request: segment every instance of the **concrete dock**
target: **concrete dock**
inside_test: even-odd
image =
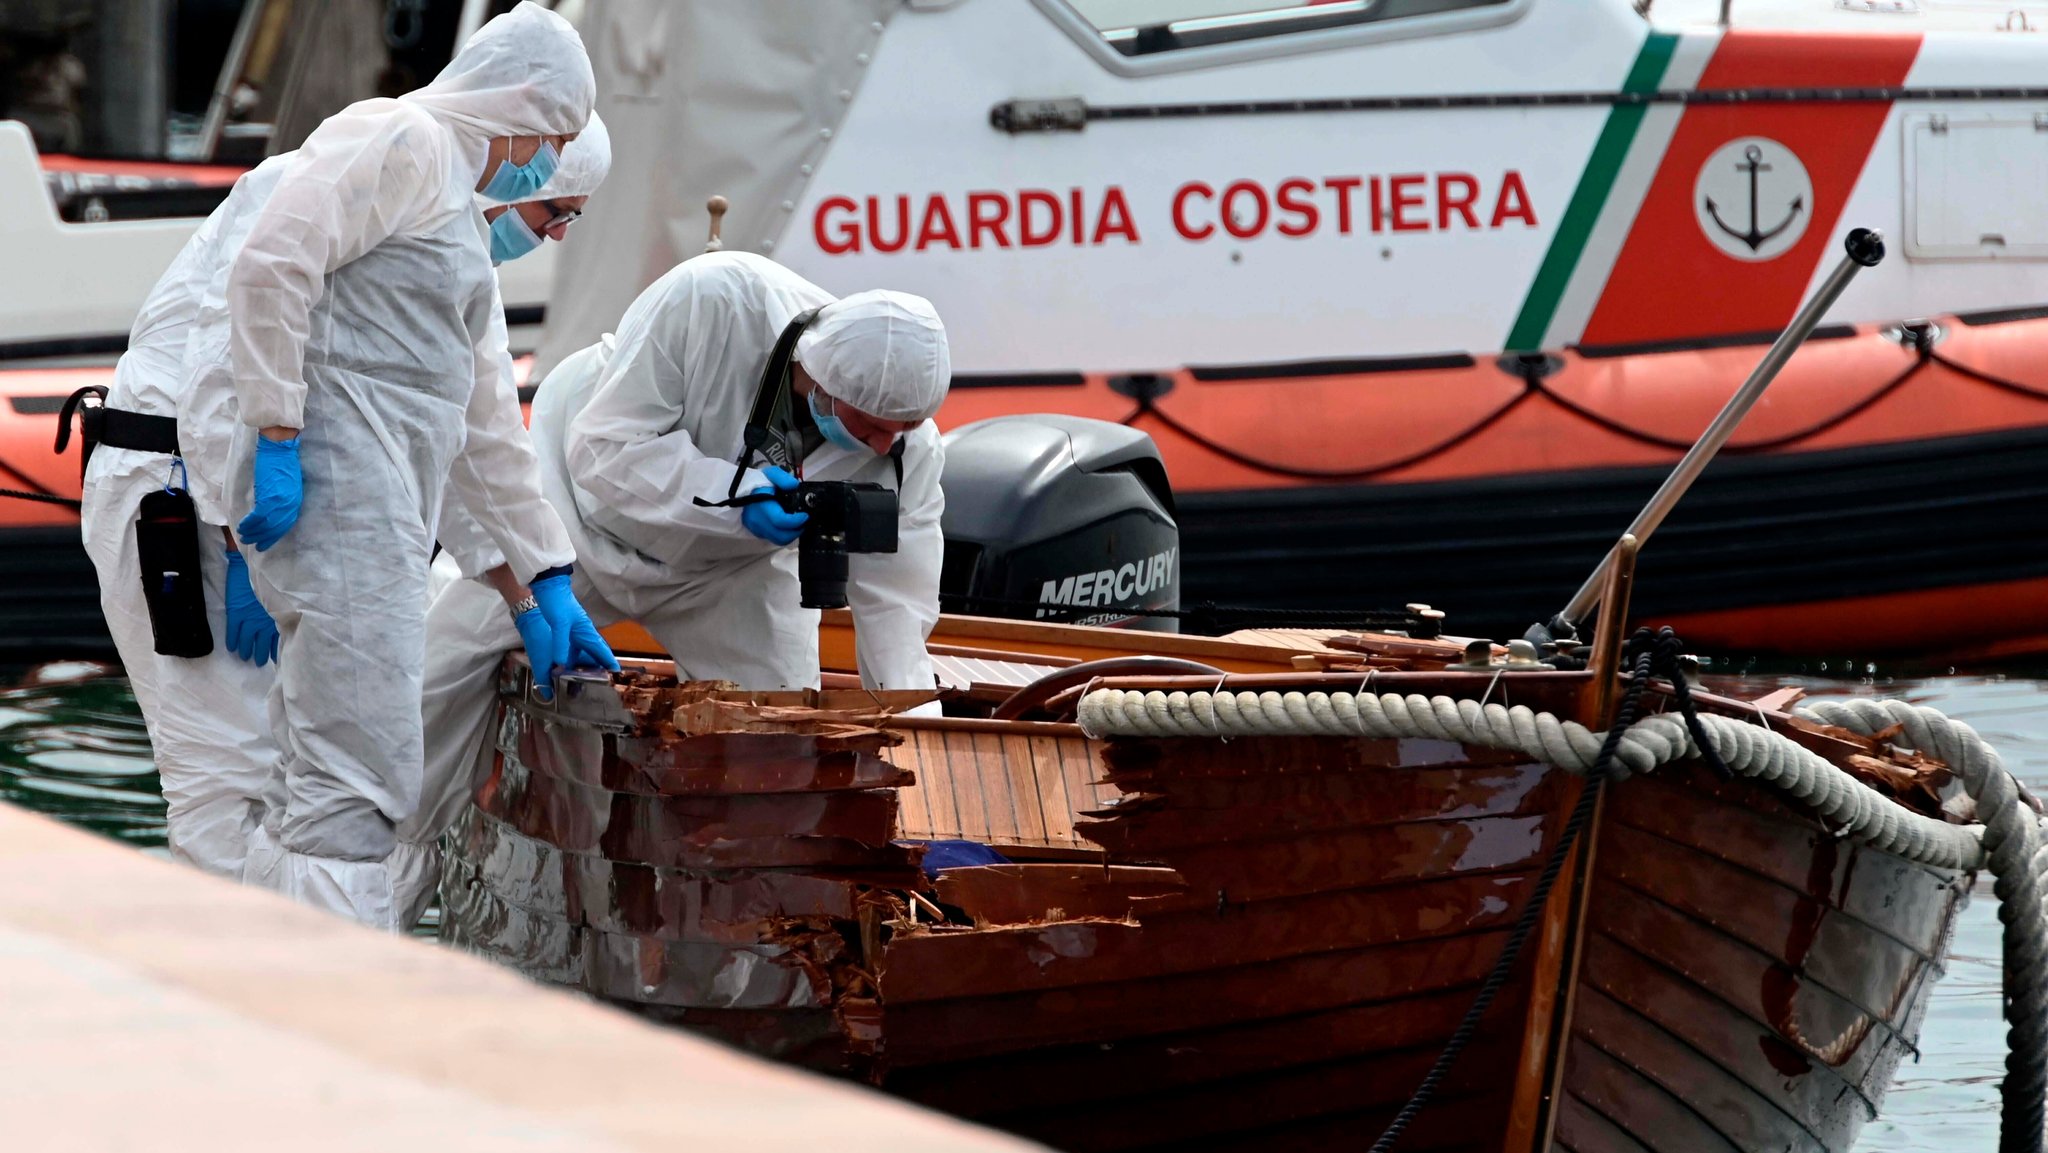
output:
[[[428,942],[380,934],[0,804],[0,1148],[25,1151],[424,1151],[792,1150],[995,1151],[1037,1147],[836,1081],[785,1068],[532,983],[490,964]]]

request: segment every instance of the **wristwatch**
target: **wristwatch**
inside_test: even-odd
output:
[[[536,611],[539,607],[537,598],[530,593],[526,597],[510,606],[508,610],[515,621],[529,611]]]

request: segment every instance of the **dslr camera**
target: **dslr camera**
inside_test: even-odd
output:
[[[898,501],[896,492],[879,484],[838,481],[803,481],[795,489],[774,494],[776,500],[784,510],[809,514],[800,538],[798,566],[802,607],[823,609],[845,607],[850,553],[894,553],[898,546]]]

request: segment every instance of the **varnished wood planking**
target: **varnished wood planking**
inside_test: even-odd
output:
[[[1228,969],[1153,976],[999,995],[967,995],[952,1000],[897,1002],[889,999],[887,958],[882,972],[885,1026],[891,1063],[899,1067],[1026,1050],[1052,1044],[1096,1043],[1201,1029],[1417,996],[1477,980],[1497,955],[1505,930],[1297,957]]]
[[[1441,824],[1392,825],[1308,837],[1278,838],[1155,854],[1135,848],[1128,851],[1132,858],[1156,859],[1182,873],[1190,885],[1216,893],[1219,900],[1234,904],[1304,893],[1378,886],[1399,887],[1425,878],[1524,870],[1538,864],[1549,836],[1543,817],[1509,816]]]
[[[1244,904],[1219,912],[1197,898],[1170,911],[1148,912],[1142,922],[1098,921],[996,927],[969,935],[951,932],[903,933],[892,939],[883,954],[882,993],[895,1004],[988,995],[1218,970],[1296,956],[1489,932],[1508,923],[1532,880],[1526,876],[1481,875],[1436,879],[1394,892],[1363,889]]]
[[[1061,742],[1055,739],[1034,737],[1029,742],[1033,768],[1033,776],[1038,785],[1048,839],[1055,843],[1077,847],[1089,844],[1076,832],[1075,821],[1077,815],[1083,808],[1082,798],[1071,795],[1061,764]]]
[[[954,794],[959,820],[957,836],[972,840],[994,842],[998,840],[986,778],[986,764],[978,754],[977,744],[984,738],[977,734],[945,732],[940,735],[954,784]],[[1006,800],[1006,790],[997,790],[996,800]]]
[[[1756,808],[1734,804],[1704,790],[1697,777],[1681,782],[1639,777],[1614,791],[1613,821],[1754,874],[1844,912],[1928,955],[1934,952],[1948,919],[1939,910],[1948,903],[1958,876],[1951,871],[1916,865],[1838,838],[1809,819],[1794,815],[1773,797],[1759,796]],[[1746,783],[1718,788],[1718,794],[1739,786],[1763,794],[1762,786]]]
[[[967,826],[960,798],[961,774],[946,750],[946,733],[938,731],[917,731],[913,738],[919,759],[919,790],[924,792],[930,818],[930,824],[921,830],[904,829],[905,835],[949,839],[962,837]]]
[[[1821,1153],[1827,1146],[1776,1104],[1678,1038],[1591,985],[1582,986],[1575,1022],[1576,1040],[1597,1039],[1599,1048],[1681,1101],[1702,1126],[1718,1134],[1736,1148],[1747,1151],[1772,1150],[1781,1153]],[[1688,1153],[1698,1145],[1678,1144],[1674,1150]],[[1633,1129],[1637,1136],[1649,1139],[1654,1135]]]
[[[1029,737],[1021,734],[1008,734],[999,738],[1002,767],[1007,775],[1011,800],[1016,813],[1017,828],[1014,833],[1021,843],[1036,843],[1048,840],[1048,832],[1045,799],[1032,756]]]
[[[926,766],[914,732],[904,744],[884,751],[885,759],[911,772],[916,784],[898,789],[901,802],[899,834],[906,838],[919,839],[933,836],[938,823],[933,811],[933,796],[945,786],[934,782],[935,778],[944,772],[943,767]]]
[[[1567,1093],[1557,1107],[1556,1147],[1579,1153],[1649,1153],[1646,1147],[1598,1110],[1576,1095]]]
[[[1002,846],[1089,849],[1096,847],[1074,832],[1074,816],[1121,794],[1114,787],[1077,784],[1096,776],[1093,748],[1084,740],[1005,733],[983,733],[905,729],[906,744],[884,751],[886,759],[915,773],[917,784],[904,788],[901,836],[912,839],[967,839]]]
[[[1060,742],[1057,748],[1062,773],[1066,780],[1068,798],[1076,814],[1099,810],[1107,797],[1116,794],[1103,792],[1097,785],[1103,774],[1095,758],[1085,745],[1077,748],[1070,742]]]
[[[1565,1087],[1568,1094],[1578,1097],[1646,1147],[1652,1153],[1755,1153],[1737,1147],[1680,1096],[1632,1066],[1630,1062],[1610,1052],[1581,1032],[1575,1032],[1566,1055]]]
[[[1785,1148],[1847,1149],[1855,1131],[1867,1118],[1868,1103],[1832,1069],[1798,1058],[1776,1033],[1736,1014],[1699,989],[1604,937],[1589,940],[1581,991],[1587,1001],[1578,1018],[1579,1026],[1675,1091],[1681,1090],[1700,1112],[1745,1149]]]
[[[1624,828],[1610,828],[1603,840],[1603,873],[1754,947],[1800,968],[1803,979],[1822,986],[1881,1019],[1894,1019],[1928,958],[1906,944],[1814,899],[1697,852]]]
[[[1883,1094],[1893,1062],[1880,1059],[1897,1043],[1894,1027],[1798,973],[1783,962],[1623,886],[1609,886],[1592,912],[1593,930],[1692,981],[1736,1013],[1782,1037],[1807,1060],[1835,1063],[1839,1074],[1868,1099]],[[1930,962],[1915,980],[1914,997],[1920,996],[1934,970]]]
[[[1119,778],[1125,788],[1159,799],[1134,810],[1118,809],[1114,821],[1090,834],[1113,845],[1143,843],[1149,851],[1210,846],[1221,842],[1330,833],[1400,824],[1450,823],[1488,816],[1543,814],[1561,810],[1560,794],[1567,775],[1537,766],[1506,766],[1494,768],[1408,768],[1237,779],[1210,778],[1170,781],[1135,776]]]

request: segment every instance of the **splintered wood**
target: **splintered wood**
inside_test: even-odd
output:
[[[819,734],[839,730],[872,730],[887,716],[931,702],[938,694],[926,691],[847,689],[772,691],[741,691],[729,681],[677,681],[637,671],[626,676],[619,689],[621,702],[637,721],[656,735],[688,736],[711,733],[766,732]]]

